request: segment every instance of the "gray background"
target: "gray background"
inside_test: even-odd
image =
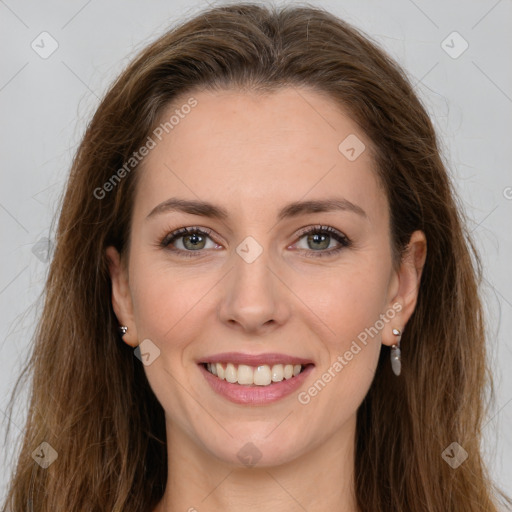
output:
[[[207,6],[206,2],[165,1],[73,0],[67,2],[49,1],[0,0],[0,131],[1,157],[0,222],[2,236],[0,250],[0,421],[11,422],[12,434],[0,464],[0,497],[4,495],[16,436],[22,433],[25,405],[21,402],[9,419],[5,413],[12,386],[28,353],[31,335],[41,306],[40,295],[48,267],[44,251],[45,237],[52,239],[50,228],[72,157],[86,125],[108,85],[139,50],[180,19]],[[512,374],[509,370],[512,366],[512,274],[509,269],[512,253],[512,194],[511,151],[512,74],[509,60],[512,53],[512,0],[451,1],[401,0],[382,2],[368,0],[311,1],[313,5],[323,6],[367,32],[404,66],[434,120],[443,145],[444,157],[465,205],[472,231],[485,264],[484,295],[488,317],[489,349],[497,389],[496,400],[484,427],[486,457],[494,480],[512,495]],[[50,36],[39,36],[46,30],[58,44],[57,50],[45,60],[31,47],[33,40],[39,52],[51,50]]]

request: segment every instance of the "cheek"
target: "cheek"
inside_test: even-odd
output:
[[[342,398],[347,407],[352,400],[357,405],[364,397],[373,377],[376,368],[381,347],[381,334],[385,325],[393,320],[394,310],[389,313],[385,310],[387,296],[389,275],[385,261],[369,261],[363,262],[361,258],[359,267],[354,265],[323,276],[316,276],[314,287],[309,279],[305,279],[297,295],[307,298],[308,314],[311,322],[315,322],[315,338],[324,346],[318,375],[330,390],[324,397]]]
[[[321,275],[317,273],[314,278],[304,277],[298,280],[294,288],[314,315],[318,317],[321,321],[322,328],[326,335],[324,339],[329,341],[331,345],[341,350],[362,332],[374,325],[384,311],[384,307],[387,298],[389,274],[386,265],[368,261],[368,264],[352,265],[327,271]]]
[[[181,276],[179,270],[166,268],[148,262],[141,264],[134,274],[133,285],[135,292],[133,297],[134,311],[138,334],[140,339],[149,338],[162,347],[170,348],[168,343],[172,338],[172,347],[180,346],[180,338],[184,340],[184,334],[200,328],[200,322],[190,320],[201,306],[201,302],[206,290],[213,286],[214,282],[209,285],[206,278],[197,277],[191,278],[190,274]]]

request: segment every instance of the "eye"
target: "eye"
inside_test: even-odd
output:
[[[182,228],[166,235],[160,243],[160,246],[168,249],[172,251],[178,252],[186,256],[194,256],[193,252],[198,252],[202,250],[216,248],[217,244],[210,238],[212,231],[206,228],[189,227],[185,228]],[[207,244],[208,239],[210,240],[211,244]]]
[[[345,248],[350,246],[351,242],[345,235],[333,228],[328,226],[314,226],[300,230],[298,235],[300,238],[296,246],[304,239],[306,246],[297,247],[300,251],[304,252],[306,256],[317,257],[328,256],[336,254]],[[186,257],[200,256],[202,250],[211,249],[215,249],[221,247],[212,240],[211,236],[213,232],[209,228],[189,227],[185,227],[174,231],[166,235],[159,244],[162,247]],[[339,245],[332,247],[333,241]],[[210,245],[207,244],[209,239]]]
[[[315,226],[302,230],[299,234],[300,240],[305,239],[305,243],[306,247],[297,247],[301,250],[307,251],[311,257],[320,257],[332,255],[339,253],[341,250],[351,245],[350,240],[345,235],[333,228],[328,226]],[[337,246],[332,247],[332,242],[338,242]]]

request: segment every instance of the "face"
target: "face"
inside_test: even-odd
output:
[[[247,456],[259,459],[260,466],[283,464],[320,447],[336,435],[350,436],[354,433],[356,412],[372,382],[382,344],[395,344],[394,327],[403,329],[413,309],[425,250],[421,232],[412,235],[410,250],[398,268],[393,266],[387,197],[378,182],[368,140],[360,128],[329,99],[310,89],[284,88],[266,95],[231,90],[193,94],[197,103],[148,154],[143,163],[135,199],[128,260],[121,258],[113,248],[108,249],[113,287],[113,305],[120,324],[129,326],[124,341],[148,356],[144,368],[153,391],[165,410],[169,439],[181,438],[205,457],[241,465]],[[176,104],[163,117],[168,120],[176,108]]]

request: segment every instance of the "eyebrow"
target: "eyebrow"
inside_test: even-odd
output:
[[[333,199],[302,201],[299,201],[288,204],[280,210],[277,217],[278,221],[299,216],[305,214],[312,213],[338,211],[349,211],[368,219],[366,212],[359,206],[343,198],[331,198]],[[229,215],[227,210],[221,207],[205,201],[170,198],[153,208],[146,218],[146,220],[156,215],[172,211],[182,212],[216,219],[224,221],[228,219]]]

